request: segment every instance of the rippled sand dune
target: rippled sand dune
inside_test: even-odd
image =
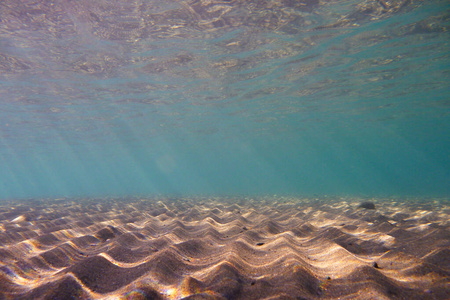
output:
[[[38,200],[19,202],[3,202],[0,207],[0,299],[450,299],[450,264],[449,203],[443,200],[411,201],[371,200],[375,205],[375,210],[367,203],[361,207],[362,200],[342,199],[296,199],[292,198],[234,199],[223,198],[173,199],[156,199],[86,200]]]

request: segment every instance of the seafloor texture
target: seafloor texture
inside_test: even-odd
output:
[[[439,200],[425,202],[377,200],[361,205],[362,200],[336,199],[315,200],[286,198],[268,199],[161,199],[154,200],[50,200],[2,203],[0,210],[0,299],[245,299],[450,299],[449,275],[450,271],[449,205],[447,201]]]

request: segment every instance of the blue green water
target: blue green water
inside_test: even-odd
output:
[[[90,1],[25,1],[8,0],[0,2],[0,199],[42,197],[82,197],[142,195],[330,195],[384,197],[448,197],[450,193],[450,65],[449,26],[450,6],[447,1],[334,1],[323,3],[316,1]]]

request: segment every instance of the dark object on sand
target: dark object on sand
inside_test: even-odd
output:
[[[368,209],[375,209],[375,204],[371,202],[363,202],[357,207],[361,208]]]

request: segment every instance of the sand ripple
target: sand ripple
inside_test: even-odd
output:
[[[377,209],[358,207],[362,200],[348,199],[297,199],[291,198],[235,199],[221,198],[161,199],[115,199],[39,200],[3,203],[0,207],[0,299],[450,299],[450,261],[449,204],[446,200],[410,201],[373,200]]]

